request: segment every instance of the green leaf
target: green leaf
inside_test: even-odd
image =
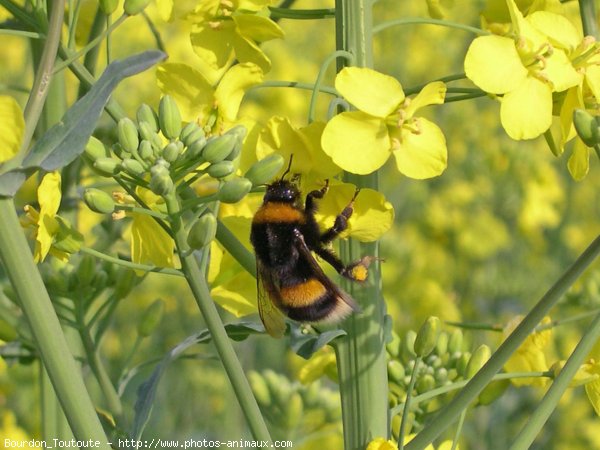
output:
[[[172,349],[166,354],[147,380],[140,385],[137,392],[137,399],[134,408],[135,414],[131,436],[135,439],[139,439],[150,417],[159,381],[170,363],[177,359],[182,353],[192,346],[198,344],[204,344],[210,342],[212,338],[207,328],[198,333],[188,337]],[[265,332],[263,325],[257,322],[237,322],[239,323],[226,324],[225,329],[229,337],[235,341],[242,341],[252,334],[264,334]]]
[[[125,78],[141,72],[167,57],[164,53],[159,51],[148,51],[131,57],[111,63],[86,95],[76,102],[66,113],[61,121],[46,132],[34,145],[20,167],[11,169],[0,174],[0,196],[13,196],[27,177],[39,169],[51,171],[64,167],[82,153],[111,94],[118,84]]]
[[[291,327],[290,338],[290,346],[293,351],[300,356],[308,360],[313,354],[338,337],[346,335],[346,331],[339,329],[326,331],[317,335],[307,334],[303,334],[300,325],[294,325]]]

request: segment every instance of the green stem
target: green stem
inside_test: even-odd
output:
[[[464,329],[471,329],[488,331],[501,332],[503,331],[503,327],[498,325],[492,325],[487,323],[475,322],[465,322],[445,321],[445,324],[456,327]]]
[[[596,16],[595,1],[593,0],[579,0],[579,6],[583,29],[584,35],[587,36],[592,36],[598,39],[598,33],[596,20],[597,20]]]
[[[441,26],[466,31],[481,36],[491,35],[489,31],[474,27],[462,24],[439,19],[427,18],[405,18],[403,19],[398,19],[385,22],[373,27],[373,34],[377,34],[386,29],[397,26],[421,24]]]
[[[256,86],[252,86],[249,90],[259,89],[264,88],[278,88],[282,87],[287,88],[295,88],[304,90],[308,90],[315,91],[315,85],[308,83],[303,83],[294,81],[270,80],[271,81],[266,81]],[[338,95],[338,94],[334,87],[322,86],[318,88],[320,92],[325,93],[332,95]]]
[[[439,412],[433,419],[407,446],[407,450],[423,449],[444,431],[458,418],[460,414],[478,395],[492,379],[495,374],[499,372],[507,361],[541,321],[548,312],[561,298],[566,291],[579,277],[584,271],[596,258],[600,253],[600,237],[597,237],[572,265],[557,281],[539,301],[481,369],[457,395],[454,399]]]
[[[466,79],[466,74],[464,72],[460,73],[454,74],[439,78],[432,81],[441,81],[445,83]],[[427,82],[422,84],[405,89],[405,95],[410,95],[415,94],[421,91],[426,85],[431,82]]]
[[[309,123],[313,122],[315,114],[317,96],[320,91],[322,82],[326,72],[329,67],[331,63],[339,58],[345,58],[347,63],[351,65],[354,59],[352,54],[344,50],[337,50],[327,57],[321,65],[311,96],[309,107],[308,120]]]
[[[318,9],[294,9],[273,7],[269,6],[270,16],[274,19],[281,19],[310,20],[328,18],[333,18],[335,15],[335,9],[328,8]]]
[[[245,270],[253,276],[256,277],[256,263],[255,256],[247,249],[243,245],[227,227],[219,219],[218,224],[217,233],[216,237],[219,242],[234,258],[234,259],[240,263]]]
[[[466,409],[461,413],[452,444],[451,450],[456,450],[454,449],[458,448],[458,443],[466,415],[467,410]]]
[[[173,194],[165,198],[168,210],[172,218],[172,229],[182,266],[182,270],[185,276],[212,337],[215,347],[229,379],[252,434],[255,440],[271,442],[271,438],[257,403],[243,369],[230,341],[209,290],[206,280],[195,257],[189,253],[186,241],[187,237],[180,216],[180,206],[177,199]]]
[[[0,29],[0,35],[6,35],[19,36],[24,38],[39,39],[43,39],[46,37],[45,36],[39,33],[19,30],[7,29]]]
[[[111,256],[88,247],[81,247],[79,252],[88,254],[102,260],[124,267],[135,270],[139,270],[149,272],[155,272],[168,275],[183,276],[183,274],[178,270],[173,268],[152,266],[143,264],[135,263]]]
[[[94,41],[95,38],[102,35],[105,28],[107,16],[101,10],[100,6],[98,6],[96,12],[89,34],[88,43]],[[92,48],[86,53],[83,61],[83,65],[91,74],[95,74],[99,55],[100,47],[99,45]],[[78,98],[82,98],[89,89],[89,87],[81,82],[78,89]],[[70,58],[65,60],[74,62],[78,58]]]
[[[411,405],[412,395],[417,379],[418,370],[421,363],[421,358],[419,355],[414,361],[414,363],[409,384],[407,388],[406,398],[403,409],[400,426],[399,433],[399,441],[398,445],[400,450],[404,450],[404,443],[406,436],[406,427]]]
[[[561,398],[579,369],[581,365],[600,337],[600,314],[598,314],[587,330],[571,355],[568,359],[565,365],[548,390],[539,405],[530,417],[528,422],[521,430],[511,445],[510,450],[524,450],[528,449],[550,416],[556,409]]]
[[[0,199],[0,259],[20,300],[20,305],[33,333],[40,355],[75,437],[80,440],[96,440],[100,442],[99,448],[105,450],[110,449],[88,393],[79,369],[71,353],[42,279],[33,260],[27,241],[24,236],[13,203],[10,199]]]
[[[334,342],[341,395],[344,444],[346,450],[362,450],[376,437],[388,438],[390,434],[389,423],[387,368],[384,331],[386,319],[386,308],[381,293],[381,276],[379,262],[375,262],[369,272],[369,280],[359,287],[344,281],[343,286],[356,300],[362,308],[362,312],[351,316],[341,325],[347,334]],[[354,57],[354,64],[360,67],[372,67],[372,34],[371,30],[372,18],[372,0],[336,0],[336,49],[350,52]],[[377,256],[379,252],[378,243],[362,244],[352,240],[340,243],[340,254],[345,261],[354,261],[365,255]],[[378,175],[375,173],[367,176],[346,175],[345,179],[360,188],[378,189]],[[338,58],[337,71],[342,69],[346,61]]]

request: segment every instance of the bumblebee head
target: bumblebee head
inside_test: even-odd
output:
[[[291,181],[281,179],[269,185],[268,185],[264,200],[266,202],[272,201],[277,202],[290,203],[294,203],[300,198],[300,192],[296,184]]]

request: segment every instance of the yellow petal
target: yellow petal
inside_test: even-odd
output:
[[[513,0],[507,0],[507,5],[509,10],[514,31],[518,38],[524,42],[524,52],[537,52],[547,40],[544,34],[540,32],[527,21]]]
[[[369,443],[366,450],[397,450],[398,448],[397,444],[390,440],[386,440],[385,438],[376,438]]]
[[[415,98],[412,98],[405,109],[406,116],[409,118],[419,109],[426,106],[434,104],[443,104],[444,102],[446,91],[446,85],[442,82],[438,81],[429,83],[419,92]]]
[[[336,76],[335,83],[335,87],[341,95],[358,109],[376,117],[384,118],[391,114],[399,105],[403,101],[405,97],[401,84],[394,78],[368,68],[350,67],[346,67]]]
[[[269,72],[271,68],[271,61],[256,43],[252,40],[236,32],[233,38],[233,42],[236,58],[242,62],[250,62],[259,66],[263,71],[265,73]]]
[[[219,22],[214,28],[203,22],[193,26],[190,36],[193,49],[196,54],[210,67],[214,70],[220,69],[229,63],[233,57],[233,43],[235,34],[235,24],[230,20],[224,20]]]
[[[151,217],[144,214],[134,213],[131,229],[131,253],[132,261],[136,263],[149,264],[159,267],[173,267],[173,252],[174,248],[173,241],[166,231]],[[141,276],[144,272],[139,273]]]
[[[565,52],[559,49],[554,49],[553,54],[546,59],[546,65],[543,72],[552,83],[553,85],[553,92],[560,92],[577,85],[583,81],[583,75],[575,70]]]
[[[228,280],[225,284],[217,286],[211,290],[211,295],[216,302],[226,310],[236,317],[240,317],[256,313],[257,312],[256,297],[256,280],[245,271],[241,271]]]
[[[393,150],[398,170],[406,176],[417,179],[424,179],[434,177],[440,175],[445,169],[447,165],[447,150],[445,137],[439,127],[426,119],[420,117],[415,119],[414,127],[418,130],[414,130],[403,127],[400,131],[399,146]]]
[[[264,42],[270,40],[284,37],[283,31],[277,24],[267,17],[253,14],[239,14],[233,16],[233,20],[237,26],[240,34],[247,38],[260,42]]]
[[[358,174],[368,174],[380,168],[389,158],[391,151],[391,145],[387,127],[381,119],[359,111],[341,113],[329,121],[324,129],[321,143],[325,153],[331,157],[334,163],[344,170]]]
[[[569,52],[574,50],[581,42],[582,36],[571,22],[566,17],[553,13],[545,11],[537,11],[527,16],[526,20],[536,28],[540,32],[546,35],[549,39],[552,45],[566,50]]]
[[[513,40],[505,37],[490,35],[476,38],[470,45],[466,55],[464,65],[466,76],[484,91],[499,94],[504,94],[516,88],[527,75],[527,70],[522,63]]]
[[[590,382],[585,385],[585,389],[588,399],[592,405],[597,415],[600,416],[600,378]],[[591,372],[596,375],[600,375],[600,368],[598,364],[593,364],[591,367]]]
[[[566,94],[560,109],[560,121],[561,139],[559,143],[561,152],[564,151],[564,147],[565,143],[572,139],[576,134],[575,128],[573,124],[573,113],[575,109],[584,108],[584,105],[580,85],[569,89]]]
[[[59,226],[55,218],[59,208],[61,200],[61,177],[58,171],[46,174],[43,178],[38,188],[38,201],[40,205],[40,210],[38,222],[38,229],[36,237],[36,247],[34,257],[35,262],[40,262],[44,260],[50,250],[52,244],[54,235],[58,232]]]
[[[577,138],[573,147],[572,153],[568,161],[567,166],[570,173],[574,180],[581,181],[587,174],[589,170],[589,148],[578,138]]]
[[[501,121],[505,130],[510,137],[517,140],[526,139],[531,139],[537,137],[543,133],[551,126],[552,120],[552,96],[551,89],[548,84],[541,81],[534,77],[527,76],[516,89],[504,95],[501,106]]]
[[[596,100],[596,102],[600,103],[600,65],[590,65],[586,67],[585,78],[586,83]]]
[[[173,5],[173,0],[156,0],[156,7],[160,16],[162,20],[166,21],[170,21],[172,17],[173,8],[174,4]]]
[[[246,92],[249,88],[262,82],[264,77],[263,72],[258,66],[252,63],[243,63],[235,65],[226,72],[215,91],[215,97],[220,114],[228,121],[232,122],[236,119],[240,104]]]
[[[205,121],[214,105],[214,99],[212,87],[199,71],[186,64],[180,63],[163,63],[157,69],[157,83],[162,92],[173,97],[178,105],[183,120],[189,122],[199,120],[201,124]]]
[[[25,125],[23,115],[17,102],[12,96],[0,95],[0,163],[13,157],[18,151],[20,147]]]

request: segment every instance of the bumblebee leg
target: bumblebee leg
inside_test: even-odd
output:
[[[359,260],[349,264],[345,265],[335,253],[331,249],[324,247],[319,247],[312,250],[318,255],[327,262],[341,275],[351,280],[360,282],[366,280],[368,273],[368,266],[378,258],[371,256],[364,256]]]
[[[347,229],[347,223],[353,212],[353,208],[354,202],[360,190],[357,188],[353,197],[346,207],[343,210],[336,218],[333,226],[322,234],[320,237],[320,241],[325,244],[327,244],[334,240],[340,233]]]
[[[329,188],[329,180],[325,180],[325,185],[319,190],[315,190],[308,193],[306,198],[305,205],[305,212],[312,217],[316,213],[317,208],[315,200],[323,198]]]

